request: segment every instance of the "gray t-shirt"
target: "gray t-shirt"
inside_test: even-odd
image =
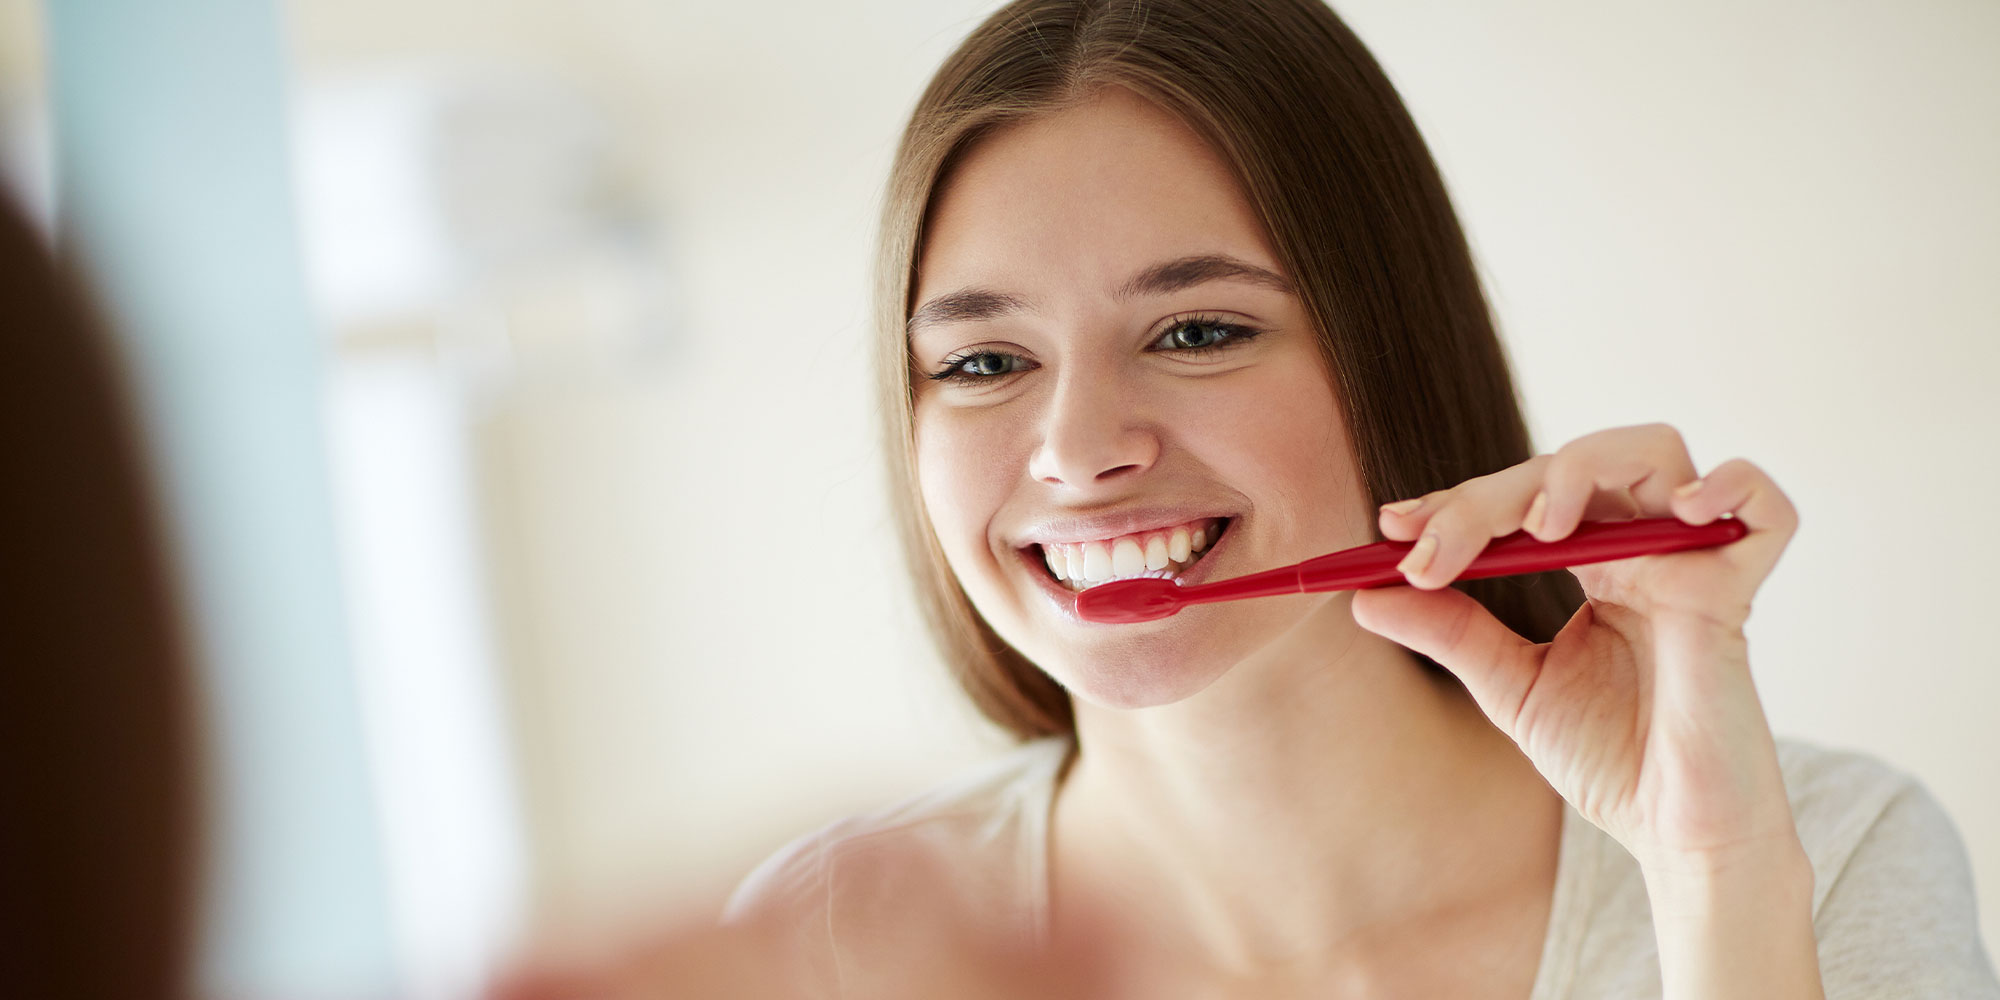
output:
[[[896,976],[899,955],[923,942],[922,918],[908,907],[910,881],[920,878],[924,900],[952,899],[1032,942],[1045,937],[1048,925],[1047,829],[1059,772],[1070,746],[1067,739],[1037,740],[921,796],[832,824],[785,847],[747,876],[727,905],[725,920],[762,916],[786,927],[804,972],[832,996],[867,996]],[[1949,816],[1918,781],[1868,756],[1779,739],[1778,754],[1800,838],[1815,869],[1813,915],[1827,1000],[2000,1000],[2000,983],[1980,940],[1970,863]],[[1551,913],[1530,1000],[1658,998],[1661,987],[1648,897],[1636,861],[1614,840],[1565,805]]]

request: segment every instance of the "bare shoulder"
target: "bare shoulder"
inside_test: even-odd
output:
[[[1069,745],[1065,740],[1039,740],[1025,744],[922,793],[874,810],[850,816],[794,839],[753,870],[738,887],[725,910],[724,920],[769,919],[816,922],[830,934],[862,920],[907,907],[912,897],[979,902],[1016,894],[1026,873],[1021,870],[1023,852],[1040,847],[1025,840],[1037,835],[1054,781]]]

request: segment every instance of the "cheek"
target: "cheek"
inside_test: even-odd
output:
[[[1294,380],[1292,384],[1274,388],[1269,398],[1279,401],[1264,418],[1266,426],[1263,436],[1273,457],[1296,476],[1323,480],[1343,464],[1342,457],[1348,455],[1343,417],[1337,411],[1329,388],[1316,381]]]
[[[1250,495],[1265,528],[1257,534],[1269,548],[1260,554],[1263,559],[1299,558],[1370,539],[1371,523],[1364,518],[1357,530],[1354,512],[1366,506],[1367,492],[1361,488],[1342,414],[1331,386],[1310,361],[1293,366],[1270,366],[1224,396],[1209,400],[1203,425],[1210,465],[1217,478]]]
[[[1284,480],[1297,480],[1331,471],[1346,452],[1344,421],[1335,404],[1331,386],[1314,372],[1270,366],[1242,385],[1232,386],[1229,392],[1207,401],[1202,422],[1207,433],[1233,443],[1230,450],[1245,467],[1259,470],[1259,479],[1275,476]]]
[[[915,417],[914,449],[920,492],[942,546],[955,565],[985,545],[985,528],[1002,500],[1007,481],[1005,460],[974,421],[946,408],[933,413],[920,408]]]

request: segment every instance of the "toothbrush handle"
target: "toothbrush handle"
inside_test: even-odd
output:
[[[1722,518],[1705,525],[1689,525],[1671,517],[1581,523],[1567,538],[1545,543],[1520,530],[1493,540],[1456,579],[1461,580],[1539,572],[1586,564],[1728,544],[1748,534],[1748,528],[1735,518]],[[1363,546],[1308,560],[1298,566],[1299,591],[1312,592],[1365,588],[1406,582],[1395,568],[1414,543],[1392,541]]]

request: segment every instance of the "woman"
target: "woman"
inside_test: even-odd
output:
[[[1664,425],[1610,429],[1534,455],[1465,243],[1434,165],[1391,85],[1354,36],[1317,0],[1230,3],[1021,0],[994,14],[949,58],[920,100],[897,154],[884,212],[878,292],[886,429],[903,543],[945,657],[982,711],[1025,741],[1019,753],[929,795],[803,837],[752,874],[731,904],[733,918],[791,922],[793,950],[827,991],[863,997],[895,982],[941,895],[1019,941],[1061,940],[1083,900],[1109,903],[1118,976],[1136,996],[1795,997],[1846,995],[2000,996],[1977,934],[1967,861],[1950,822],[1920,785],[1868,758],[1774,741],[1755,695],[1742,628],[1752,600],[1798,523],[1782,491],[1751,462],[1729,461],[1700,476],[1677,434]],[[1109,626],[1080,622],[1069,608],[1074,590],[1145,571],[1195,583],[1265,569],[1381,537],[1415,541],[1401,587],[1200,606],[1155,623]],[[1669,515],[1697,524],[1733,515],[1751,532],[1727,547],[1453,585],[1487,540],[1519,530],[1555,541],[1586,520]]]

